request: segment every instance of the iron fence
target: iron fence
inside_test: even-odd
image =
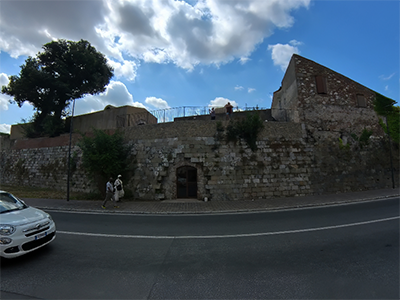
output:
[[[148,112],[142,113],[123,115],[117,116],[117,128],[126,127],[137,125],[153,123],[149,121],[149,113],[157,119],[157,123],[173,122],[175,118],[197,116],[204,115],[208,115],[212,106],[180,106],[182,107],[166,108],[167,109],[152,110]],[[234,112],[259,110],[263,110],[266,108],[252,107],[240,107],[238,106],[233,108]],[[225,112],[224,107],[214,107],[217,112]]]
[[[157,110],[150,111],[150,113],[156,117],[158,121],[158,123],[173,122],[175,118],[184,117],[197,116],[204,115],[208,115],[212,106],[183,106],[181,107],[169,108]],[[259,108],[258,106],[254,107],[240,107],[238,106],[233,108],[233,111],[243,111],[262,110],[266,108]],[[214,107],[217,111],[220,110],[224,111],[224,107]]]

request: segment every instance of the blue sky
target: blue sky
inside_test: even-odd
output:
[[[185,106],[222,106],[228,101],[240,107],[251,106],[270,108],[273,92],[279,89],[288,62],[292,54],[296,53],[336,71],[394,100],[399,101],[399,24],[400,2],[396,0],[388,1],[261,0],[192,0],[188,1],[158,0],[35,1],[0,0],[0,85],[7,85],[9,75],[17,75],[28,54],[33,56],[40,51],[42,45],[56,39],[87,40],[107,57],[109,62],[115,69],[115,75],[103,94],[85,97],[77,100],[75,110],[76,115],[100,110],[109,104],[117,106],[126,105],[140,106],[152,110]],[[15,104],[9,104],[10,97],[0,94],[0,132],[9,132],[10,125],[20,123],[22,119],[29,120],[33,114],[32,106],[26,102],[21,109]]]

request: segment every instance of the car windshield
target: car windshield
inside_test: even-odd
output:
[[[1,192],[0,195],[0,213],[3,213],[16,210],[20,210],[28,207],[27,206],[21,201],[11,194],[5,192]]]

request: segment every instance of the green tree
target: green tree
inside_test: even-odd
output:
[[[389,113],[391,113],[394,109],[394,104],[397,102],[393,100],[378,93],[375,94],[374,107],[375,111],[380,115],[385,116]]]
[[[57,136],[65,130],[64,118],[67,114],[66,109],[72,100],[80,98],[87,94],[97,94],[104,91],[113,74],[113,69],[107,63],[105,56],[84,40],[77,42],[61,40],[48,43],[43,46],[43,52],[39,52],[36,57],[29,57],[21,67],[20,74],[11,76],[8,85],[2,88],[2,93],[15,97],[10,103],[17,103],[20,108],[26,100],[34,106],[35,112],[32,121],[31,137],[44,135]]]
[[[78,144],[82,151],[82,166],[91,176],[101,189],[110,176],[115,176],[122,173],[127,174],[132,165],[132,161],[130,154],[132,147],[126,144],[121,132],[118,131],[111,135],[109,135],[105,132],[101,130],[93,129],[93,137],[83,135]]]
[[[387,119],[387,123],[389,126],[389,130],[390,136],[395,143],[400,144],[400,106],[394,106],[395,101],[380,94],[376,92],[376,97],[374,103],[374,108],[378,115],[385,116]],[[386,133],[387,133],[386,119],[384,123],[384,121],[380,118],[380,123]]]

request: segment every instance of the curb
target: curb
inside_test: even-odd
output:
[[[34,206],[37,208],[44,210],[51,211],[85,213],[108,214],[113,214],[117,215],[120,214],[153,215],[194,215],[217,214],[251,213],[275,211],[286,210],[292,210],[308,208],[317,208],[321,207],[342,205],[355,204],[361,202],[370,202],[382,200],[400,196],[400,194],[393,194],[395,195],[390,195],[346,200],[340,200],[318,203],[309,203],[297,205],[286,205],[271,207],[248,208],[227,210],[212,210],[196,211],[186,210],[158,212],[154,211],[136,211],[128,209],[129,210],[104,210],[96,209],[74,208],[58,208],[51,206]]]

